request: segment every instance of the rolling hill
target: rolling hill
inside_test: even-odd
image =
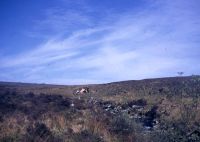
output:
[[[85,142],[162,142],[172,142],[170,141],[193,142],[200,141],[200,76],[189,76],[185,77],[177,77],[149,79],[134,81],[126,81],[103,84],[79,85],[61,85],[39,84],[0,82],[0,141],[4,141],[8,142],[14,141],[27,142],[31,141],[36,142],[76,142],[80,141]]]

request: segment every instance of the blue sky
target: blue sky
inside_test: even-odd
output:
[[[101,83],[124,80],[135,80],[147,78],[151,78],[173,76],[177,76],[177,72],[183,71],[185,75],[200,74],[200,15],[200,0],[107,0],[56,0],[52,1],[46,0],[0,0],[0,7],[0,80],[7,81],[44,83],[65,84],[80,84]]]

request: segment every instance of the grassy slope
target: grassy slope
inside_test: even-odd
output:
[[[169,78],[151,79],[136,81],[127,81],[104,84],[96,85],[74,86],[55,85],[35,84],[13,83],[0,82],[0,141],[87,141],[161,141],[198,141],[200,138],[200,96],[200,80],[199,76],[193,76],[191,77],[181,77]],[[85,86],[89,87],[89,93],[82,95],[73,95],[74,91]]]

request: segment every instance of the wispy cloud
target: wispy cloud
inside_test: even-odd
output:
[[[177,0],[172,3],[169,1],[156,1],[152,0],[152,4],[144,10],[134,13],[131,11],[118,15],[118,19],[109,20],[103,24],[98,24],[95,26],[90,16],[75,12],[71,13],[60,10],[50,11],[43,21],[41,21],[40,28],[45,28],[45,26],[52,28],[58,34],[49,36],[47,42],[43,43],[34,49],[16,56],[0,58],[0,69],[4,71],[0,76],[1,79],[11,81],[40,82],[64,84],[95,83],[107,82],[120,80],[148,78],[166,76],[174,76],[179,71],[184,71],[187,75],[200,73],[200,66],[198,62],[200,55],[199,43],[200,31],[200,22],[199,11],[195,3],[198,1],[189,2],[185,2]],[[73,28],[67,35],[68,28]],[[84,28],[77,29],[75,26]],[[76,24],[83,24],[79,26]],[[107,16],[105,19],[109,19]]]

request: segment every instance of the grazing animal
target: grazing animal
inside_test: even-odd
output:
[[[87,87],[82,87],[84,88],[80,88],[75,91],[75,95],[82,94],[90,93],[89,92],[89,88]]]

